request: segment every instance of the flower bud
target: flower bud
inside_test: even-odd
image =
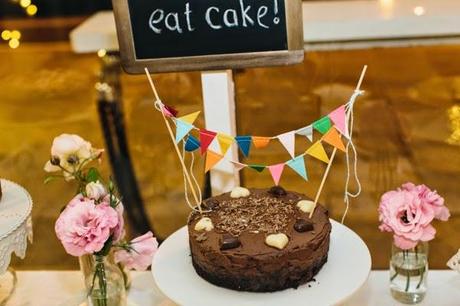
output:
[[[52,156],[50,160],[50,163],[55,166],[59,166],[60,164],[60,160],[58,156]]]
[[[98,181],[96,182],[91,182],[86,185],[85,189],[87,197],[93,199],[98,200],[106,196],[107,194],[105,187]]]

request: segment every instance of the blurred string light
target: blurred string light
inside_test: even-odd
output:
[[[99,49],[97,53],[98,57],[102,58],[103,57],[107,54],[107,51],[104,49]]]
[[[388,19],[392,17],[393,16],[394,6],[394,0],[379,0],[379,4],[381,12],[382,15],[384,19]]]
[[[22,36],[20,31],[16,30],[3,30],[0,35],[2,39],[2,40],[7,41],[9,46],[11,49],[15,49],[19,47],[20,43],[21,36]]]
[[[455,105],[450,108],[449,108],[447,112],[449,119],[452,133],[451,134],[447,140],[448,143],[454,145],[460,145],[460,105]]]
[[[425,15],[426,11],[424,7],[422,6],[416,6],[413,11],[416,16],[421,16]]]
[[[24,9],[25,13],[29,16],[34,16],[36,15],[38,11],[38,7],[34,4],[33,5],[32,0],[14,0],[12,1],[18,4]]]

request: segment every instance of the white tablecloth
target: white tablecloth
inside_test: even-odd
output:
[[[69,306],[81,304],[83,293],[83,280],[79,271],[18,271],[18,286],[12,298],[6,306],[45,306],[64,305]],[[428,280],[429,290],[425,299],[420,305],[441,306],[451,306],[460,305],[460,276],[457,272],[444,270],[429,271]],[[389,292],[388,281],[388,271],[372,271],[366,285],[345,304],[345,306],[359,306],[370,305],[374,306],[400,305],[393,300]],[[128,296],[128,305],[157,306],[171,306],[175,305],[161,294],[155,285],[150,272],[132,272],[133,284]]]

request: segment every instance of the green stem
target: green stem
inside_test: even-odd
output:
[[[420,279],[418,285],[417,283],[416,289],[419,289],[423,281],[425,272],[425,265],[424,267],[420,269]]]
[[[410,275],[409,271],[407,272],[406,283],[405,292],[408,292],[410,283]],[[403,252],[406,254],[407,257],[409,255],[407,250]]]

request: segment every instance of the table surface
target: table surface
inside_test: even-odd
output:
[[[7,306],[33,306],[64,305],[68,306],[77,305],[85,305],[80,302],[83,295],[83,280],[80,271],[17,271],[18,285],[15,292]],[[456,272],[447,270],[431,270],[428,276],[428,292],[424,301],[420,305],[452,306],[460,304],[460,274]],[[367,282],[344,306],[359,305],[374,305],[378,306],[395,305],[403,305],[394,301],[389,293],[388,278],[388,271],[372,271]],[[148,272],[132,272],[133,283],[128,295],[128,306],[140,305],[145,306],[176,306],[171,301],[164,297],[155,285],[152,274]]]

